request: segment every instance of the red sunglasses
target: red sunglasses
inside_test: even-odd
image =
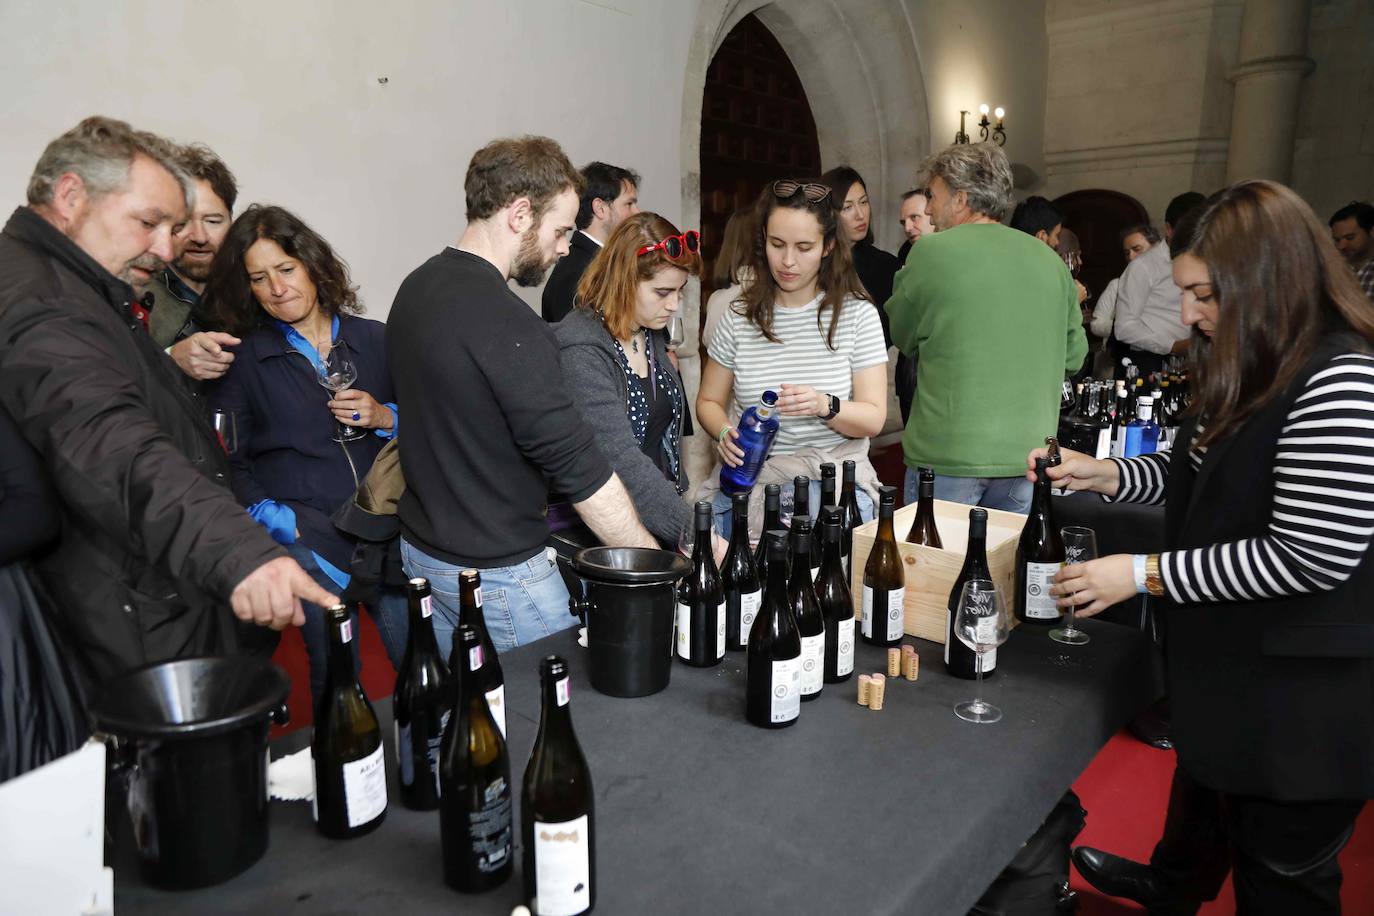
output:
[[[663,250],[668,259],[676,261],[683,258],[688,254],[697,254],[700,249],[700,236],[696,230],[691,230],[676,236],[670,236],[657,243],[642,247],[637,252],[637,257],[658,250]]]

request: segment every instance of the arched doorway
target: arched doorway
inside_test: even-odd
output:
[[[1127,263],[1120,244],[1120,233],[1129,226],[1149,222],[1148,213],[1138,201],[1126,194],[1108,190],[1091,189],[1072,192],[1053,201],[1064,217],[1064,225],[1078,236],[1082,248],[1083,264],[1079,278],[1090,291],[1090,305],[1111,280],[1121,275]]]

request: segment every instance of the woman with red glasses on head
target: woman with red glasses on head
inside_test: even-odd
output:
[[[663,217],[646,212],[627,218],[613,232],[580,280],[573,310],[555,328],[563,373],[574,390],[574,399],[618,476],[624,483],[645,526],[665,545],[676,548],[681,531],[692,523],[692,511],[681,498],[688,485],[681,445],[687,407],[681,376],[668,357],[665,325],[682,307],[683,290],[690,276],[700,274],[699,237],[695,231],[682,233]]]
[[[829,187],[821,183],[780,180],[765,188],[756,206],[750,283],[725,313],[710,338],[697,403],[698,423],[717,440],[720,460],[731,467],[740,465],[744,456],[733,424],[745,408],[758,402],[764,390],[777,391],[781,428],[753,490],[757,497],[768,482],[785,483],[802,474],[813,480],[809,506],[819,506],[820,465],[856,461],[860,511],[870,519],[878,480],[868,458],[868,439],[882,430],[887,408],[887,354],[878,312],[868,302],[853,266],[849,245],[839,238],[838,214]],[[729,498],[719,491],[717,474],[707,480],[702,495],[715,498],[717,525],[730,525]],[[760,516],[751,497],[751,519]]]

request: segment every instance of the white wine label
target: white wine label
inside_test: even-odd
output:
[[[837,629],[837,641],[836,674],[842,676],[852,673],[854,666],[854,621],[852,617],[839,621]]]
[[[866,638],[872,638],[873,602],[873,589],[865,584],[862,588],[861,611],[861,633]]]
[[[676,639],[677,654],[682,658],[690,660],[691,610],[690,606],[679,602],[677,606],[676,623],[677,630]]]
[[[823,686],[825,637],[823,633],[813,636],[805,636],[801,638],[801,675],[799,683],[801,695],[808,696],[821,692]]]
[[[474,589],[474,596],[475,606],[479,608],[482,607],[483,602],[482,597],[482,590],[480,585]]]
[[[1054,578],[1063,564],[1057,563],[1045,563],[1027,562],[1025,577],[1025,613],[1028,618],[1043,620],[1057,620],[1061,615],[1054,597],[1048,593]]]
[[[479,644],[469,649],[469,666],[472,671],[477,671],[482,668],[484,660],[482,646]]]
[[[901,639],[904,629],[904,608],[905,588],[887,591],[887,607],[886,638],[889,642]]]
[[[340,628],[341,636],[341,642],[345,644],[350,643],[353,638],[352,619],[345,619],[341,624]]]
[[[469,813],[469,840],[475,853],[476,868],[480,873],[487,874],[497,871],[506,864],[512,853],[512,802],[509,784],[504,777],[499,777],[484,788],[480,805]]]
[[[505,692],[504,683],[496,688],[485,693],[488,706],[504,738],[506,734],[506,712],[504,700]]]
[[[378,749],[364,758],[342,764],[345,800],[349,828],[367,824],[385,812],[387,805],[385,769],[383,749],[379,743]]]
[[[421,598],[420,602],[420,606],[423,618],[428,618],[432,617],[432,595],[426,595]]]
[[[591,905],[591,891],[589,818],[585,815],[570,821],[555,823],[533,822],[535,879],[534,884],[535,894],[531,909],[542,916],[575,916],[588,910]]]
[[[716,647],[715,658],[720,659],[724,657],[726,653],[726,635],[727,607],[725,602],[721,601],[717,606]]]
[[[997,648],[990,648],[984,655],[982,665],[982,670],[985,675],[995,670],[997,658]]]
[[[820,566],[816,566],[811,568],[811,576],[813,583],[815,582],[818,577],[820,570]]]
[[[791,721],[799,716],[800,708],[800,691],[801,657],[772,662],[771,683],[770,722],[777,723]]]
[[[979,645],[987,645],[996,642],[997,622],[995,618],[985,617],[977,620],[975,627],[975,642]]]
[[[451,712],[451,710],[445,710],[441,717],[440,724],[437,734],[430,742],[430,759],[433,779],[435,784],[436,796],[442,796],[441,764],[443,736],[446,731]]]
[[[410,786],[414,780],[414,772],[413,749],[411,745],[411,725],[402,726],[399,721],[393,721],[398,773],[401,786]]]
[[[742,594],[740,600],[740,639],[741,643],[747,644],[751,630],[761,604],[762,590]]]
[[[1110,456],[1112,443],[1112,427],[1099,428],[1099,430],[1095,453],[1095,458],[1101,460]]]
[[[311,778],[312,782],[311,801],[311,806],[312,820],[318,824],[318,778],[315,758],[312,746],[311,753]]]
[[[943,653],[943,660],[946,666],[950,665],[951,651],[951,644],[957,638],[952,631],[952,611],[947,607],[946,610],[944,631],[946,636]]]
[[[570,701],[570,685],[568,677],[565,677],[558,680],[555,685],[557,705],[560,707],[567,705]]]

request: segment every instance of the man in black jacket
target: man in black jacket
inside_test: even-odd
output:
[[[599,162],[592,162],[580,170],[586,186],[580,197],[575,230],[569,242],[569,252],[558,261],[542,293],[541,310],[544,321],[551,323],[560,321],[573,309],[576,290],[582,276],[614,229],[626,218],[640,212],[637,196],[637,188],[640,178],[636,172]]]
[[[0,235],[0,400],[46,463],[61,502],[61,536],[34,564],[53,602],[48,609],[88,686],[97,689],[112,677],[139,665],[178,657],[234,651],[238,634],[234,618],[278,629],[303,622],[300,598],[327,605],[335,603],[241,508],[227,488],[227,457],[176,367],[147,334],[146,314],[133,297],[174,254],[172,237],[186,217],[191,184],[176,162],[174,145],[114,119],[89,118],[47,146],[29,182],[27,207],[18,207]]]

